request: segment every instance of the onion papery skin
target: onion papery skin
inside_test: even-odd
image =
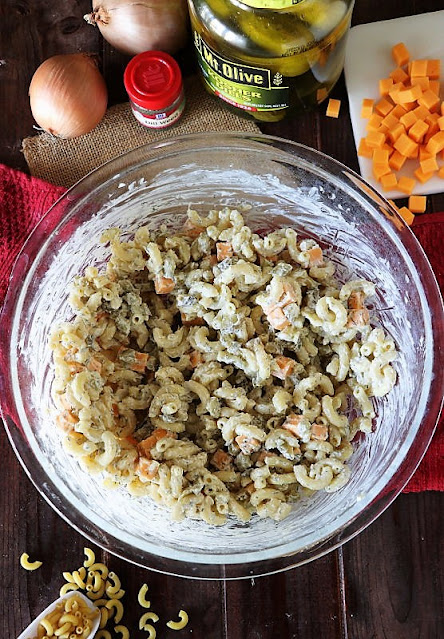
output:
[[[100,2],[93,0],[93,12],[83,17],[90,24],[96,25],[107,42],[117,50],[122,53],[133,56],[148,50],[158,50],[173,54],[185,46],[189,36],[189,14],[186,0],[104,0]]]
[[[31,111],[36,122],[44,130],[60,138],[71,139],[88,133],[97,126],[106,112],[108,96],[105,81],[97,67],[96,61],[92,56],[85,53],[55,55],[45,60],[34,73],[29,90]]]

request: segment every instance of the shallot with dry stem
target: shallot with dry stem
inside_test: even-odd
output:
[[[107,88],[103,77],[98,69],[94,57],[83,53],[57,55],[47,59],[36,70],[31,81],[29,91],[31,111],[34,118],[38,125],[46,131],[58,137],[69,139],[83,135],[91,131],[101,120],[106,112],[107,104]]]
[[[90,24],[97,26],[105,39],[117,50],[128,55],[135,55],[148,50],[158,50],[174,54],[186,44],[188,36],[189,15],[186,0],[93,0],[93,12],[83,17]]]

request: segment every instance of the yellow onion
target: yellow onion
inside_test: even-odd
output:
[[[188,17],[187,0],[92,0],[93,12],[83,17],[90,24],[97,25],[103,36],[114,48],[123,53],[130,55],[135,55],[148,50],[160,50],[173,54],[185,45],[188,37]]]
[[[99,71],[94,58],[84,53],[57,55],[47,59],[39,66],[33,75],[29,89],[30,103],[32,114],[38,125],[46,131],[56,136],[69,139],[88,133],[100,122],[106,112],[107,104],[107,88],[103,77]]]

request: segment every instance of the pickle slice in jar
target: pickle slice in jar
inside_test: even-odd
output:
[[[262,63],[273,71],[285,76],[295,76],[303,74],[315,63],[319,56],[319,52],[312,47],[315,41],[311,32],[303,23],[293,19],[288,13],[286,22],[282,14],[270,21],[263,16],[257,16],[250,14],[242,26],[245,34],[257,47],[258,54],[255,58],[255,64],[261,66],[260,58],[264,58]]]
[[[284,109],[279,110],[265,111],[257,111],[252,113],[254,119],[264,122],[276,122],[282,120],[285,116],[288,110]]]
[[[237,18],[240,27],[250,42],[256,46],[256,50],[263,52],[264,57],[278,57],[286,55],[288,51],[296,50],[301,51],[310,47],[313,40],[313,36],[309,29],[297,19],[292,19],[292,15],[289,13],[275,15],[270,18],[268,14],[255,14],[250,12],[247,14],[240,14]]]
[[[344,17],[347,11],[346,3],[342,0],[335,0],[332,2],[323,2],[318,0],[317,2],[313,3],[311,7],[304,11],[304,19],[308,24],[310,29],[317,40],[322,39],[335,29]]]
[[[275,59],[267,59],[267,65],[273,73],[279,73],[283,76],[294,77],[302,75],[312,68],[318,60],[321,53],[318,47],[299,53]]]
[[[210,8],[214,14],[221,18],[229,18],[231,13],[230,3],[225,0],[207,0],[206,3]]]

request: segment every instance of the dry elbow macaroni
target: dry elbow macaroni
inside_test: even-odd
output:
[[[124,606],[120,600],[126,592],[121,587],[120,578],[114,572],[110,572],[105,564],[96,561],[95,554],[91,548],[84,547],[85,559],[81,567],[71,572],[66,571],[62,573],[66,581],[60,590],[60,597],[71,590],[81,590],[95,607],[92,609],[87,605],[81,595],[74,592],[53,607],[39,623],[37,635],[29,639],[49,639],[54,636],[63,639],[89,639],[93,627],[99,617],[99,629],[95,635],[99,639],[110,639],[118,634],[123,639],[130,639],[130,632],[127,626],[121,623],[124,612]],[[156,629],[148,622],[159,623],[159,617],[154,611],[146,611],[139,617],[139,629],[145,631],[150,639],[156,639]],[[180,609],[178,614],[179,621],[166,621],[166,626],[174,630],[182,630],[188,623],[188,613]],[[149,586],[145,583],[139,588],[137,600],[140,606],[145,609],[149,609],[152,603],[146,599]],[[27,570],[34,570],[40,562],[29,562],[28,553],[21,553],[20,565]],[[94,591],[99,591],[105,596],[99,599]],[[108,627],[115,628],[112,636]]]
[[[281,228],[262,237],[245,224],[241,213],[226,208],[203,216],[191,209],[183,229],[173,236],[163,227],[155,234],[142,226],[131,241],[121,241],[119,228],[106,231],[101,240],[110,244],[111,256],[103,272],[91,267],[73,281],[70,299],[76,317],[54,329],[51,338],[55,370],[52,394],[57,411],[56,422],[64,434],[64,445],[88,472],[102,474],[110,484],[124,484],[132,495],[148,496],[170,508],[173,518],[196,517],[215,525],[224,524],[229,514],[245,522],[254,514],[279,520],[288,515],[293,501],[308,491],[340,489],[349,479],[347,460],[352,453],[351,441],[358,430],[370,432],[375,414],[371,399],[389,393],[397,378],[391,363],[396,357],[395,343],[382,329],[371,326],[365,299],[374,293],[374,284],[358,278],[342,284],[334,277],[335,268],[313,239],[299,239],[293,228]],[[91,569],[95,558],[87,556],[86,565]],[[110,593],[119,591],[119,584],[113,584]]]
[[[44,618],[40,620],[36,636],[31,639],[47,639],[50,637],[58,637],[61,639],[75,637],[86,639],[90,637],[94,622],[99,614],[98,610],[91,610],[79,595],[74,594],[56,605]]]
[[[167,627],[174,630],[179,630],[184,629],[188,622],[188,615],[184,610],[180,610],[178,614],[179,617],[179,621],[174,621],[170,620],[170,621],[166,623]]]
[[[38,560],[32,562],[29,560],[29,556],[27,553],[23,553],[20,557],[20,563],[22,567],[26,570],[31,571],[33,571],[41,567],[42,563],[42,562]]]

